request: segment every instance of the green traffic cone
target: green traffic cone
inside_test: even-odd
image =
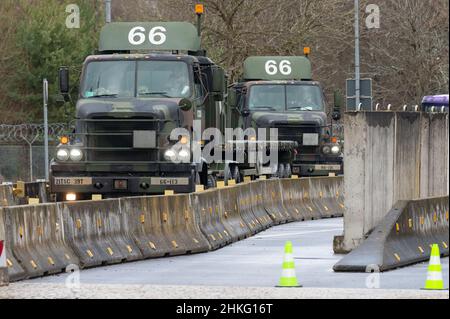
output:
[[[433,244],[432,247],[430,259],[428,268],[428,272],[424,290],[444,290],[444,286],[443,282],[442,271],[440,260],[440,253],[438,244]]]
[[[293,247],[291,241],[287,241],[285,245],[285,253],[282,268],[282,274],[277,287],[302,287],[298,283],[296,276],[295,269],[295,263],[293,257]]]

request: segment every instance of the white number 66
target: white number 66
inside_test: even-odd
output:
[[[274,75],[278,73],[278,71],[283,75],[289,75],[292,73],[291,62],[287,60],[282,60],[277,67],[277,64],[275,60],[268,60],[265,65],[265,70],[268,75]]]
[[[165,42],[167,38],[165,32],[167,32],[166,28],[160,26],[156,26],[150,30],[149,35],[149,39],[150,43],[156,45],[160,45]],[[144,43],[145,39],[145,27],[138,26],[131,29],[128,35],[128,40],[130,44],[135,45],[140,45]]]

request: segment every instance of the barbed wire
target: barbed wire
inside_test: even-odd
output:
[[[14,125],[0,124],[0,143],[26,143],[31,144],[37,142],[42,142],[44,138],[45,129],[43,124],[24,124]],[[48,125],[48,131],[49,141],[54,141],[60,136],[67,132],[69,127],[66,123],[52,123]]]

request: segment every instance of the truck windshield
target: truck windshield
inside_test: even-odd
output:
[[[324,105],[323,96],[320,87],[315,85],[271,85],[263,84],[251,86],[248,105],[251,110],[260,110],[283,111],[287,110],[306,111],[324,110]]]
[[[88,63],[85,73],[82,90],[82,96],[86,98],[105,97],[158,97],[185,98],[191,96],[191,88],[189,76],[188,65],[181,61],[96,61]]]

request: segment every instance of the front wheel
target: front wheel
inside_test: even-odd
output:
[[[283,165],[282,163],[278,165],[277,176],[279,178],[284,178],[285,174],[285,168],[284,163]]]
[[[208,175],[207,178],[207,183],[206,187],[209,189],[211,188],[215,188],[216,186],[216,178],[212,175]]]
[[[285,177],[287,178],[291,178],[292,176],[292,171],[291,164],[287,163],[285,166]]]
[[[242,180],[241,177],[238,166],[233,166],[231,170],[231,175],[232,179],[234,179],[236,183],[237,184],[241,183]]]

